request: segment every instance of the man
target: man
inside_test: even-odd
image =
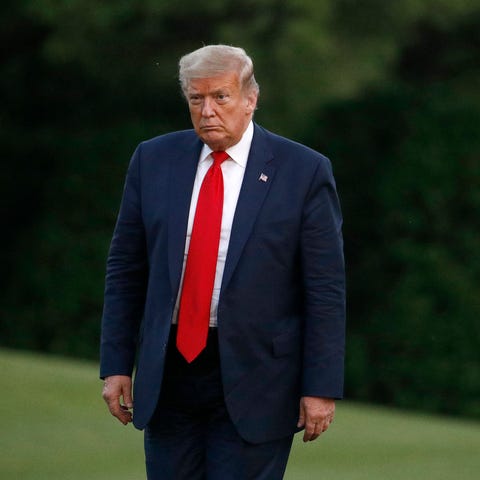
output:
[[[146,467],[148,479],[262,479],[275,480],[283,477],[294,433],[304,428],[303,441],[315,440],[333,421],[336,398],[342,397],[343,377],[345,296],[340,210],[329,160],[315,151],[267,131],[252,122],[259,92],[251,60],[241,48],[220,45],[203,47],[181,58],[179,73],[194,129],[164,135],[139,144],[129,166],[122,202],[108,257],[101,348],[101,376],[105,381],[103,395],[111,413],[125,425],[132,420],[131,378],[136,356],[134,425],[145,430]]]

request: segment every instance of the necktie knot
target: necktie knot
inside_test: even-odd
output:
[[[214,161],[214,165],[219,166],[220,166],[222,162],[229,158],[229,155],[224,151],[214,151],[216,152],[212,152],[211,155]]]

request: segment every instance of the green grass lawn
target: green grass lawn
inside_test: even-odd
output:
[[[101,383],[97,378],[97,369],[95,364],[36,355],[0,350],[0,369],[2,377],[0,400],[1,424],[0,445],[0,478],[12,480],[127,480],[144,479],[142,434],[130,426],[124,427],[110,416],[101,398]],[[471,480],[480,478],[480,423],[403,412],[339,401],[336,419],[330,430],[314,443],[302,444],[300,435],[296,437],[285,480],[321,479],[326,480],[415,480]]]

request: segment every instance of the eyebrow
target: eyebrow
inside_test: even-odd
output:
[[[210,94],[215,94],[222,93],[226,91],[230,91],[232,89],[228,86],[222,86],[210,92]],[[203,96],[204,94],[197,90],[196,90],[188,92],[189,97],[191,95],[199,95]]]

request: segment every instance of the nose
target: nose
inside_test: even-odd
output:
[[[211,117],[215,115],[214,104],[214,100],[208,97],[205,97],[202,106],[202,112],[201,112],[203,117]]]

